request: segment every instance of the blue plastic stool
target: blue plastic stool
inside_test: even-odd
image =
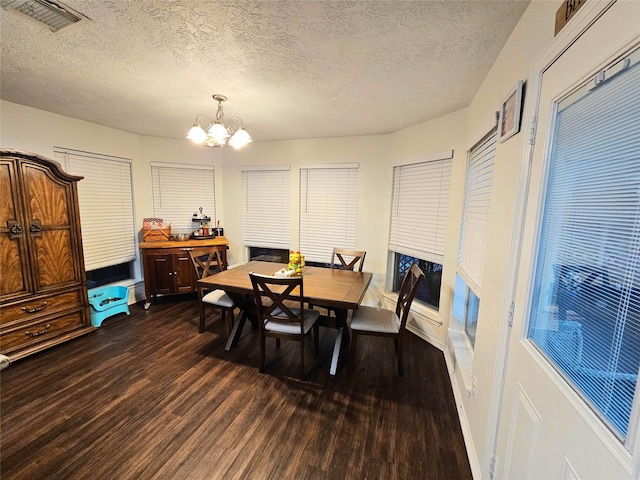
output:
[[[100,327],[104,319],[120,313],[125,313],[130,316],[130,311],[128,305],[128,288],[123,286],[110,286],[92,289],[88,291],[90,310],[91,324],[95,327]]]

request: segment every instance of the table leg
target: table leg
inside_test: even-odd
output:
[[[343,342],[348,345],[349,341],[349,335],[347,321],[347,317],[348,313],[347,310],[339,309],[335,309],[337,331],[333,351],[330,369],[330,375],[336,375],[340,355]]]
[[[336,335],[330,369],[330,375],[336,375],[339,358],[340,354],[343,335],[343,327],[338,327]]]
[[[227,341],[225,348],[226,351],[229,351],[233,346],[237,345],[238,342],[247,317],[245,310],[242,310],[239,320],[235,322],[232,330]]]
[[[225,346],[225,350],[228,351],[237,344],[241,335],[242,331],[247,319],[249,319],[255,329],[258,325],[255,317],[255,310],[252,296],[237,293],[227,292],[227,293],[232,299],[236,305],[241,311],[239,320],[235,323]]]

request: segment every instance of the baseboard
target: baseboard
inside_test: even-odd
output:
[[[453,392],[459,419],[462,431],[468,458],[470,464],[473,480],[482,480],[482,471],[481,466],[473,440],[470,428],[464,407],[463,400],[466,396],[466,392],[461,392],[459,388],[459,384],[456,378],[455,362],[450,353],[450,349],[444,349],[445,359]]]
[[[406,325],[406,330],[409,331],[420,338],[441,351],[444,351],[444,346],[441,341],[439,341],[435,336],[429,335],[426,331],[419,328],[412,322],[408,321]]]

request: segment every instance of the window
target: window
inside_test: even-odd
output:
[[[78,184],[78,192],[85,266],[87,272],[134,261],[136,257],[131,170],[131,160],[124,158],[58,147],[54,147],[55,159],[59,161],[69,173],[85,177]]]
[[[439,304],[439,297],[445,241],[453,151],[449,150],[416,161],[404,163],[394,167],[394,178],[391,213],[391,227],[389,249],[393,253],[394,269],[394,286],[401,282],[406,271],[412,263],[417,261],[427,276],[427,280],[422,287],[422,291],[417,294],[417,299],[437,308]]]
[[[120,264],[89,271],[87,272],[87,287],[90,289],[116,282],[132,278],[131,273],[131,262]]]
[[[464,331],[472,347],[476,346],[475,345],[478,312],[480,299],[467,285],[460,275],[457,274],[455,283],[453,305],[453,317],[463,324]]]
[[[172,231],[192,231],[200,226],[191,222],[194,212],[200,216],[199,208],[203,208],[202,214],[210,217],[212,222],[211,227],[215,226],[216,219],[215,202],[215,189],[214,168],[210,166],[191,165],[151,162],[151,167],[154,210],[154,217],[163,219],[164,224],[171,224]]]
[[[261,248],[259,247],[249,247],[249,260],[265,261],[269,262],[280,263],[289,263],[289,255],[290,251],[287,249]]]
[[[640,276],[637,268],[640,255],[640,125],[637,118],[640,107],[640,50],[603,72],[604,82],[590,82],[561,101],[557,107],[537,259],[528,337],[582,397],[621,439],[626,439],[640,364]]]
[[[476,331],[486,246],[486,237],[493,180],[497,129],[493,128],[489,133],[469,150],[465,185],[464,206],[458,254],[456,281],[454,292],[452,311],[453,318],[460,322],[472,347],[475,346]]]
[[[415,299],[423,302],[437,309],[439,305],[442,270],[442,265],[430,262],[406,255],[400,254],[395,254],[394,259],[393,292],[398,293],[401,287],[403,279],[413,263],[417,263],[419,267],[425,274],[425,278],[418,288]]]
[[[358,172],[358,164],[336,164],[334,165],[306,166],[300,168],[300,251],[305,255],[305,261],[329,263],[333,247],[337,247],[352,249],[356,249],[356,227]]]
[[[254,247],[289,249],[290,241],[290,170],[288,166],[269,166],[243,167],[242,175],[243,183],[244,239],[245,246]]]

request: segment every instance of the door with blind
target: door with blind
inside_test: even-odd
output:
[[[515,305],[498,428],[495,467],[495,478],[638,479],[637,462],[638,407],[637,381],[640,364],[640,276],[637,271],[640,254],[640,47],[630,41],[629,32],[638,32],[639,3],[619,2],[593,16],[603,15],[542,73],[538,113],[538,135],[531,153],[530,175],[515,292]]]

